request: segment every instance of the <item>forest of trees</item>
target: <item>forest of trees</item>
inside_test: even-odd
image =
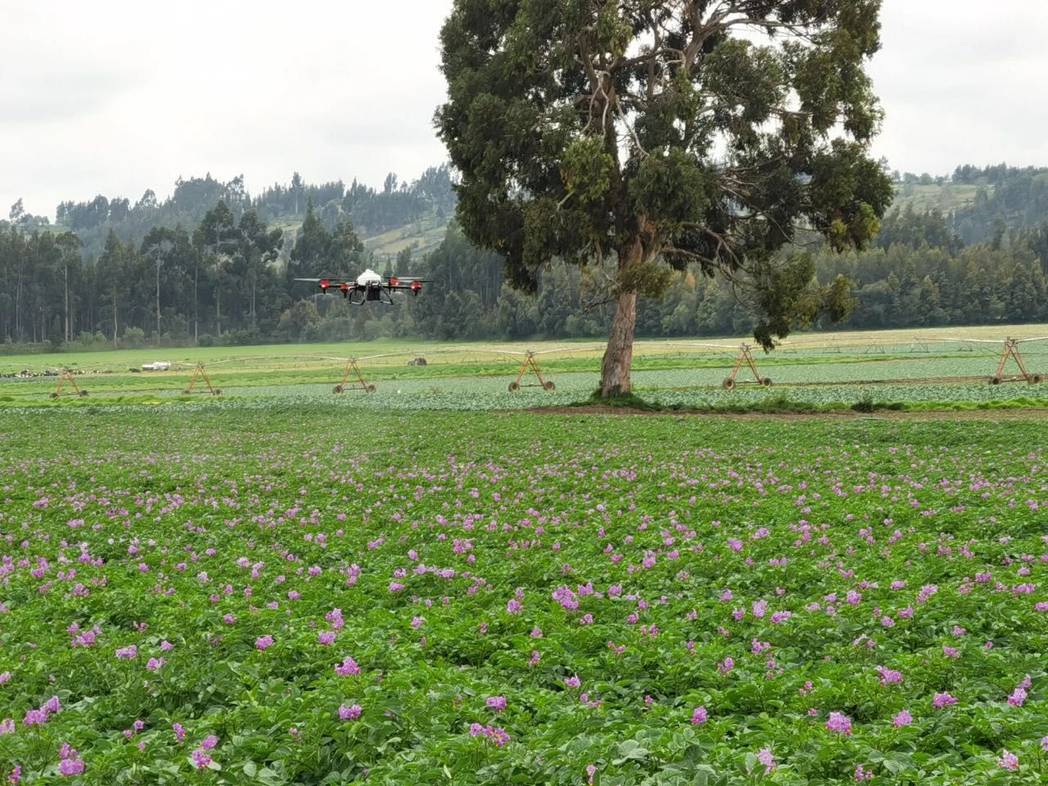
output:
[[[263,222],[288,221],[301,222],[309,202],[313,204],[321,221],[330,229],[347,219],[363,231],[371,234],[406,225],[429,213],[449,219],[456,205],[450,170],[446,165],[428,169],[414,182],[401,181],[393,172],[387,176],[380,191],[354,181],[348,188],[341,180],[312,186],[306,183],[296,171],[287,185],[273,184],[254,197],[247,192],[243,175],[223,183],[209,175],[177,180],[170,198],[160,202],[152,189],[148,190],[133,205],[128,198],[99,196],[84,202],[64,201],[57,206],[55,226],[46,219],[25,214],[20,201],[12,206],[9,223],[23,230],[44,229],[73,232],[79,237],[85,262],[101,256],[111,230],[123,241],[138,245],[154,227],[173,229],[180,226],[191,232],[221,200],[236,218],[252,209]],[[290,237],[285,240],[290,246],[296,238]]]
[[[472,247],[452,220],[455,204],[451,171],[441,166],[406,184],[391,174],[380,190],[337,182],[309,186],[298,177],[251,197],[240,177],[223,184],[209,177],[178,181],[171,197],[161,203],[150,190],[135,204],[120,198],[61,203],[54,223],[25,214],[18,202],[0,225],[0,352],[124,346],[361,339],[394,336],[453,339],[605,336],[612,316],[604,271],[555,263],[542,273],[536,294],[524,295],[505,282],[500,258]],[[1001,167],[959,167],[947,182],[977,187],[974,201],[947,213],[904,205],[889,212],[871,249],[838,255],[817,241],[789,252],[811,254],[819,281],[829,282],[842,273],[854,283],[855,311],[836,328],[878,328],[1048,321],[1048,170]],[[678,274],[663,300],[642,302],[637,315],[639,336],[739,335],[753,330],[754,311],[723,282],[690,270]],[[404,297],[402,306],[350,306],[339,297],[323,296],[292,278],[321,274],[354,276],[367,265],[383,273],[423,275],[432,280],[421,298]],[[424,215],[449,219],[444,243],[424,258],[407,249],[392,259],[375,259],[360,236],[410,224]]]

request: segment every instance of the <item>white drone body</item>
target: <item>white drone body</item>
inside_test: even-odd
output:
[[[394,301],[392,296],[394,292],[409,292],[413,296],[418,296],[421,292],[426,279],[410,276],[383,276],[371,269],[366,269],[351,282],[348,281],[328,278],[295,278],[295,281],[315,283],[323,294],[339,293],[353,305],[362,305],[368,302],[375,302],[393,305]]]
[[[365,269],[365,271],[356,278],[356,282],[359,287],[366,287],[369,285],[382,285],[384,281],[382,276],[370,269]]]

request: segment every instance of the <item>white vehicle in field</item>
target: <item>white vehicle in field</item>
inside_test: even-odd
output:
[[[170,362],[162,361],[156,361],[152,363],[142,365],[142,371],[169,371],[172,365]]]

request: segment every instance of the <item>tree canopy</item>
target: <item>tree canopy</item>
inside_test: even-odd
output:
[[[659,296],[671,282],[670,269],[695,264],[708,276],[721,275],[753,291],[763,313],[754,334],[764,347],[822,312],[842,312],[844,285],[813,289],[811,260],[776,255],[802,229],[818,230],[836,248],[863,247],[876,232],[893,193],[888,175],[866,153],[881,116],[864,64],[879,49],[879,0],[457,0],[440,36],[449,97],[435,118],[453,163],[462,173],[457,214],[469,239],[506,257],[508,279],[520,288],[535,288],[539,271],[555,258],[583,264],[614,259],[618,268],[610,294],[618,301],[602,372],[602,394],[627,393],[638,295]]]

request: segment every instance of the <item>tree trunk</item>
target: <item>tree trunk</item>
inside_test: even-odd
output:
[[[604,399],[630,394],[632,389],[630,376],[636,323],[637,292],[624,292],[619,295],[606,350],[602,361],[601,395]]]
[[[649,252],[640,236],[636,236],[619,251],[619,284],[626,287],[619,294],[607,346],[603,359],[600,392],[603,399],[632,394],[632,386],[630,377],[636,324],[638,294],[633,276],[626,274],[636,272],[631,269],[648,261]]]

